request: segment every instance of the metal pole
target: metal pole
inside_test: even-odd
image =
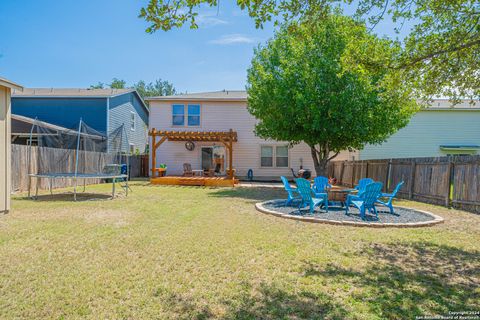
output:
[[[128,192],[129,186],[128,184],[130,176],[130,163],[129,159],[131,155],[130,152],[131,151],[127,148],[126,158],[127,172],[126,170],[127,175],[125,183],[126,187],[125,186],[126,196],[128,196]],[[126,130],[124,125],[124,131],[126,135]],[[127,138],[127,135],[126,136]]]
[[[30,199],[31,195],[31,181],[32,177],[30,176],[31,172],[30,173],[31,159],[31,154],[32,142],[33,130],[36,124],[37,118],[35,118],[35,120],[30,131],[29,141],[28,143],[29,147],[28,152],[27,166],[28,178],[28,196]]]
[[[115,178],[113,178],[112,181],[112,200],[114,199],[115,193]]]
[[[80,142],[81,132],[82,118],[80,118],[78,133],[77,141],[76,156],[75,163],[74,182],[74,201],[76,201],[76,197],[77,181],[78,163],[79,154]]]

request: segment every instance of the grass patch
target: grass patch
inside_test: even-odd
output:
[[[128,198],[120,197],[114,200],[73,202],[66,196],[43,197],[37,202],[20,197],[14,199],[12,212],[0,218],[0,318],[122,318],[133,319],[156,318],[202,319],[211,318],[238,319],[274,319],[283,318],[306,319],[403,319],[425,314],[446,314],[450,311],[477,310],[480,296],[480,215],[412,202],[403,202],[399,204],[431,211],[445,218],[445,223],[431,228],[409,229],[373,229],[313,224],[287,220],[259,213],[253,207],[254,202],[285,196],[282,191],[270,188],[217,188],[151,186],[143,182],[135,182]],[[111,186],[100,185],[87,188],[95,192],[109,192]]]

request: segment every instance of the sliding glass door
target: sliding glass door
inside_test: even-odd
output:
[[[226,156],[225,147],[221,146],[210,146],[206,147],[201,147],[201,165],[203,170],[208,170],[212,169],[218,174],[224,174],[225,170],[225,160]]]

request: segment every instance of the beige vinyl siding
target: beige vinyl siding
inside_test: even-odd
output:
[[[477,108],[470,107],[470,110],[451,109],[431,109],[419,112],[413,116],[408,125],[387,139],[387,141],[379,145],[367,145],[360,153],[360,160],[375,159],[419,157],[431,157],[444,156],[448,153],[441,150],[440,145],[480,145],[480,110],[477,105]]]
[[[258,138],[254,133],[256,119],[248,113],[245,102],[233,102],[229,101],[213,102],[177,101],[173,102],[163,101],[151,101],[149,127],[159,130],[214,131],[227,131],[232,128],[238,135],[238,142],[234,143],[233,152],[233,164],[238,177],[245,177],[249,169],[253,170],[254,177],[261,179],[277,179],[281,175],[291,176],[290,168],[298,170],[303,159],[303,168],[314,169],[309,147],[305,144],[298,144],[289,150],[289,167],[285,168],[269,167],[261,167],[260,153],[261,145],[278,146],[285,146],[286,142],[269,141]],[[186,150],[184,142],[167,142],[161,145],[157,152],[157,164],[163,163],[167,164],[167,175],[178,175],[183,173],[183,163],[191,163],[193,169],[199,169],[201,165],[201,146],[212,146],[213,143],[197,142],[193,151]],[[199,127],[181,127],[172,125],[172,103],[177,104],[201,104],[201,118]],[[341,160],[351,159],[351,155],[346,152],[339,155],[336,159]]]
[[[10,137],[11,133],[10,116],[10,88],[4,87],[0,85],[0,212],[2,212],[10,210],[10,168],[11,146]]]

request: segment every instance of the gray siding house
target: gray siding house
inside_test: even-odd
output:
[[[92,128],[108,136],[121,125],[125,126],[126,140],[125,151],[144,153],[147,145],[147,135],[149,110],[137,92],[133,89],[60,89],[56,88],[48,89],[34,89],[30,88],[20,92],[15,91],[12,96],[12,110],[13,114],[35,119],[66,128],[75,128],[81,120]]]
[[[394,134],[383,143],[378,145],[367,145],[364,149],[359,151],[359,160],[398,158],[423,157],[435,157],[451,155],[471,155],[480,154],[480,102],[475,100],[475,104],[471,104],[468,99],[453,107],[447,99],[437,99],[427,108],[423,109],[414,115],[407,126]]]

